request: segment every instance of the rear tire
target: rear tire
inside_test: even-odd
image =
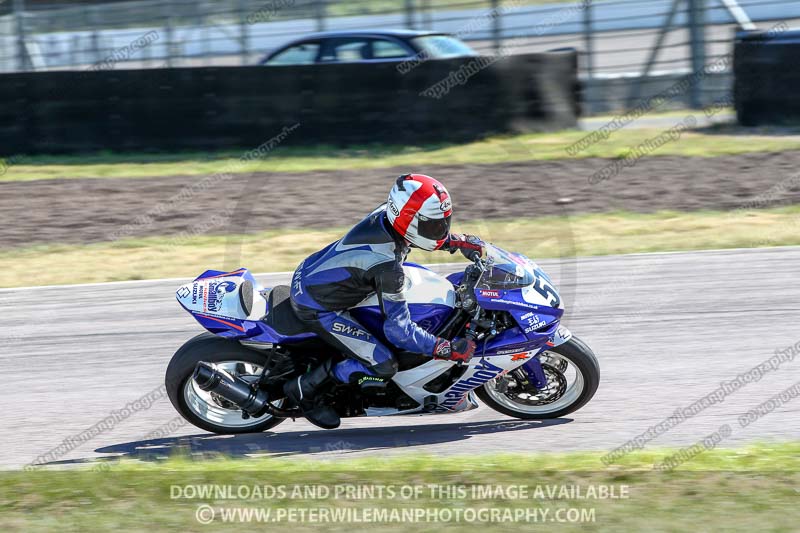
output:
[[[509,405],[510,401],[502,403],[496,399],[501,392],[488,392],[485,388],[495,386],[496,379],[486,383],[475,391],[478,396],[486,405],[499,412],[519,419],[549,419],[562,417],[579,409],[593,397],[599,385],[600,370],[597,358],[589,347],[574,335],[570,340],[559,346],[546,350],[545,353],[553,353],[565,359],[579,371],[582,378],[582,389],[569,404],[561,408],[547,412],[547,405],[542,406],[541,412],[535,412],[537,408],[521,405],[516,409]]]
[[[265,357],[257,352],[246,348],[236,341],[219,337],[209,333],[202,333],[186,342],[173,356],[166,370],[165,383],[169,399],[177,411],[188,421],[199,428],[219,434],[231,434],[261,432],[272,428],[286,420],[266,415],[257,419],[251,419],[249,424],[243,419],[235,425],[216,423],[200,416],[187,404],[187,395],[191,398],[194,393],[190,382],[196,364],[201,361],[210,363],[237,362],[248,363],[262,368],[265,362]],[[239,419],[241,411],[211,405],[220,412],[229,412],[228,419],[236,420],[234,413],[238,413]]]

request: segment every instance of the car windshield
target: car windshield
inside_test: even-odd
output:
[[[413,39],[414,44],[430,58],[437,59],[479,55],[475,51],[464,42],[449,35],[427,35]]]
[[[534,283],[536,264],[525,256],[508,252],[490,244],[486,244],[486,271],[482,273],[476,287],[484,289],[513,289],[526,287]]]

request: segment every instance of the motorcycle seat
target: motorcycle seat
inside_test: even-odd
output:
[[[280,335],[288,337],[299,335],[308,332],[308,328],[305,325],[296,315],[291,305],[290,298],[290,287],[286,285],[278,285],[271,290],[268,297],[267,314],[262,320],[265,323]]]

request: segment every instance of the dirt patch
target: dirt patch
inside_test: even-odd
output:
[[[0,185],[0,248],[38,243],[87,243],[153,235],[183,235],[239,233],[285,228],[318,228],[346,226],[356,222],[385,198],[395,176],[410,171],[425,172],[441,179],[453,195],[456,219],[532,217],[626,210],[637,212],[664,210],[733,209],[745,206],[766,208],[800,202],[800,177],[793,179],[800,166],[800,152],[764,153],[712,158],[649,157],[607,180],[591,186],[589,177],[608,165],[610,160],[594,159],[479,165],[463,165],[289,174],[259,173],[217,178],[176,176],[130,179],[74,179],[11,183]]]

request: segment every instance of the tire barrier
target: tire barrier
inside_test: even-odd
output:
[[[739,123],[746,126],[769,125],[787,125],[800,123],[800,30],[792,30],[776,28],[766,32],[748,32],[738,34],[735,42],[734,55],[734,103]]]

